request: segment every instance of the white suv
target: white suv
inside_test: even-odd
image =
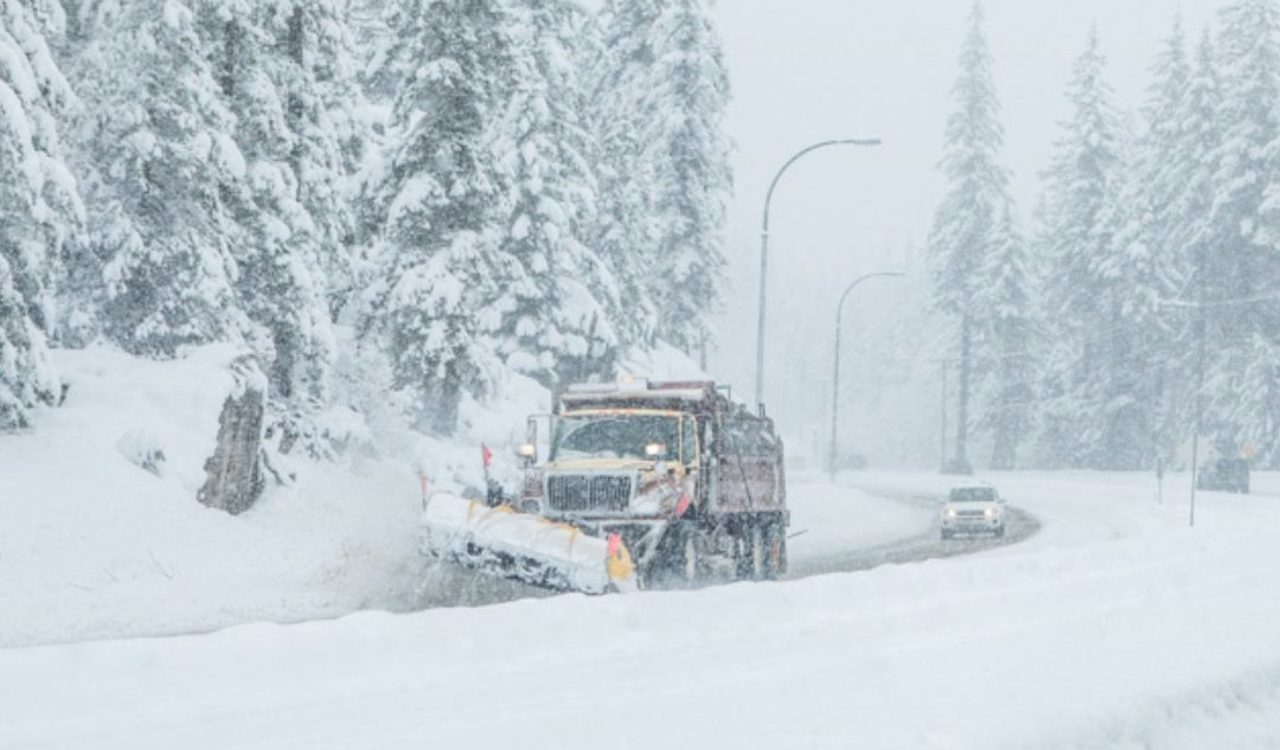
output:
[[[991,534],[998,538],[1003,537],[1005,529],[1005,510],[1004,501],[992,486],[985,484],[968,484],[954,487],[944,502],[941,513],[941,539],[947,540],[958,534]]]

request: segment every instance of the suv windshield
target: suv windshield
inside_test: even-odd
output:
[[[569,417],[561,419],[557,423],[550,456],[551,460],[581,458],[624,458],[669,460],[677,455],[679,447],[679,419],[671,416],[635,415]],[[654,442],[666,445],[666,454],[659,456],[645,456],[645,446]]]
[[[994,489],[983,487],[965,487],[963,488],[955,488],[951,490],[949,497],[949,502],[994,502],[996,498]]]

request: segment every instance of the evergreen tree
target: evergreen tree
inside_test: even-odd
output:
[[[1110,99],[1111,91],[1104,79],[1105,60],[1094,29],[1090,34],[1086,50],[1076,62],[1067,92],[1073,113],[1056,145],[1043,202],[1042,252],[1047,264],[1044,288],[1045,319],[1051,322],[1045,384],[1041,388],[1046,397],[1040,436],[1041,461],[1048,464],[1112,468],[1129,467],[1131,447],[1122,443],[1130,434],[1124,411],[1131,405],[1129,394],[1117,393],[1124,369],[1124,321],[1118,291],[1119,281],[1113,258],[1119,191],[1117,176],[1123,163],[1117,121]]]
[[[1211,37],[1206,28],[1197,50],[1195,66],[1190,76],[1176,116],[1178,140],[1174,157],[1166,164],[1161,180],[1167,184],[1178,186],[1166,220],[1169,245],[1177,255],[1168,261],[1180,271],[1173,296],[1176,303],[1167,307],[1166,319],[1172,330],[1171,339],[1179,354],[1172,365],[1180,372],[1177,402],[1183,405],[1175,415],[1179,445],[1189,434],[1199,404],[1203,405],[1200,381],[1205,364],[1199,360],[1201,352],[1207,352],[1206,310],[1198,303],[1208,298],[1211,272],[1222,273],[1216,266],[1223,260],[1217,252],[1218,230],[1213,220],[1213,209],[1217,189],[1214,156],[1222,146],[1221,89]]]
[[[614,312],[614,325],[625,345],[649,347],[657,336],[658,310],[650,295],[650,270],[660,261],[657,251],[658,235],[654,225],[651,187],[656,181],[655,164],[644,158],[645,117],[652,114],[644,108],[653,80],[650,73],[657,59],[652,31],[663,9],[660,0],[607,0],[594,26],[600,37],[592,45],[598,56],[586,64],[595,74],[588,101],[588,123],[594,135],[594,153],[599,187],[597,219],[590,235],[592,245],[615,277],[623,305]]]
[[[1246,440],[1267,448],[1275,444],[1275,425],[1280,424],[1280,403],[1262,397],[1271,391],[1274,379],[1269,366],[1280,328],[1280,303],[1264,298],[1280,281],[1280,142],[1280,11],[1273,0],[1238,0],[1222,10],[1219,49],[1223,90],[1220,113],[1224,127],[1221,144],[1214,153],[1216,189],[1212,209],[1212,241],[1205,256],[1201,287],[1210,368],[1205,397],[1216,442],[1237,447]],[[1280,457],[1266,456],[1269,464]]]
[[[382,211],[377,253],[387,272],[382,285],[374,290],[368,325],[384,333],[392,360],[395,386],[412,396],[415,423],[422,429],[441,434],[453,433],[462,397],[483,391],[494,352],[486,337],[499,329],[502,320],[492,304],[503,295],[497,284],[509,267],[499,251],[501,239],[493,229],[500,225],[509,177],[495,159],[492,127],[515,82],[511,19],[504,0],[404,0],[399,12],[398,42],[409,51],[394,57],[405,65],[393,110],[394,146],[385,172],[368,191],[370,202]]]
[[[959,471],[968,471],[967,443],[975,342],[985,324],[978,296],[988,283],[983,272],[1004,273],[1006,269],[989,268],[988,256],[1001,250],[1009,253],[1012,237],[1000,237],[1001,213],[1009,203],[1006,172],[996,159],[1003,142],[1003,132],[998,120],[999,106],[991,73],[991,62],[983,29],[983,10],[975,1],[959,61],[960,73],[952,91],[953,109],[946,126],[946,152],[941,165],[948,182],[947,193],[934,218],[929,244],[934,280],[934,303],[942,313],[959,319],[960,402],[954,468]]]
[[[348,207],[347,182],[361,147],[352,109],[360,104],[354,88],[355,64],[345,32],[346,3],[341,0],[310,2],[277,0],[244,5],[203,2],[202,15],[222,99],[237,113],[232,134],[246,160],[244,179],[226,194],[239,234],[237,257],[242,270],[236,288],[238,303],[253,324],[251,342],[264,358],[272,386],[273,426],[278,427],[285,452],[300,438],[311,452],[324,451],[310,427],[311,416],[327,401],[327,373],[335,348],[330,319],[349,292],[353,222]],[[331,296],[330,278],[335,279],[340,292]]]
[[[233,252],[239,241],[226,198],[244,177],[245,162],[231,138],[232,115],[219,99],[216,82],[191,8],[179,0],[136,0],[113,29],[87,48],[78,67],[89,117],[82,137],[87,165],[86,195],[92,212],[91,252],[78,262],[103,281],[102,332],[132,353],[154,357],[173,357],[183,345],[238,339],[248,327],[233,290],[239,271]]]
[[[649,296],[658,310],[658,336],[690,354],[705,346],[711,335],[709,319],[719,305],[724,273],[724,229],[732,182],[729,160],[730,145],[724,131],[725,109],[729,99],[729,84],[720,42],[713,27],[705,0],[670,0],[664,3],[649,32],[654,59],[643,76],[649,80],[641,106],[641,161],[653,165],[653,183],[648,204],[652,211],[654,263],[647,267]]]
[[[0,0],[0,173],[5,177],[0,183],[0,431],[26,426],[30,408],[55,402],[60,386],[48,358],[46,341],[55,328],[55,281],[60,261],[74,240],[83,217],[77,186],[64,161],[57,124],[74,97],[50,52],[45,32],[58,33],[61,16],[57,3],[24,3],[17,0]]]
[[[983,402],[981,424],[992,436],[992,469],[1012,470],[1019,465],[1019,449],[1031,431],[1035,392],[1035,373],[1032,344],[1036,328],[1032,295],[1033,274],[1025,242],[1015,227],[1010,203],[1002,208],[994,233],[992,247],[985,257],[981,273],[985,285],[978,295],[986,327],[983,338],[987,343],[983,357],[983,369],[987,374],[989,396]]]
[[[1147,373],[1145,398],[1134,407],[1142,411],[1141,421],[1149,425],[1152,432],[1148,458],[1171,456],[1179,441],[1178,384],[1185,381],[1182,332],[1183,316],[1160,304],[1180,294],[1191,274],[1186,255],[1178,246],[1180,196],[1204,152],[1188,151],[1184,115],[1187,93],[1192,78],[1180,16],[1153,67],[1153,80],[1143,112],[1147,129],[1137,145],[1135,164],[1128,173],[1118,211],[1125,217],[1116,239],[1116,253],[1128,292],[1124,313],[1136,326],[1129,356],[1139,372]]]
[[[618,343],[607,311],[620,305],[612,273],[583,241],[595,208],[595,180],[585,152],[588,140],[577,111],[583,97],[573,50],[583,11],[575,3],[562,0],[521,0],[520,74],[506,120],[514,132],[505,146],[514,176],[509,204],[513,212],[502,249],[506,268],[500,284],[506,293],[497,301],[502,317],[496,348],[509,364],[550,384],[559,380],[579,381],[594,376],[611,376]]]

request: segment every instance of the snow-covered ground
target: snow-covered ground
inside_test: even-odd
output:
[[[1157,506],[1152,485],[1144,476],[1010,475],[996,480],[1012,502],[1035,513],[1043,528],[1026,542],[973,555],[772,584],[738,584],[695,591],[592,598],[573,596],[407,614],[361,613],[333,621],[286,625],[249,625],[203,635],[0,650],[0,747],[195,748],[643,747],[1112,748],[1271,748],[1280,745],[1280,557],[1280,499],[1206,494],[1196,529],[1185,528],[1185,501]],[[871,474],[841,480],[901,492],[941,491],[947,482],[935,476]]]
[[[230,348],[211,347],[176,362],[144,362],[110,350],[58,353],[59,370],[71,385],[64,407],[42,412],[33,431],[0,438],[0,646],[203,630],[249,621],[334,616],[365,606],[394,607],[394,592],[405,590],[406,563],[415,543],[412,531],[419,505],[413,490],[418,483],[409,463],[371,461],[344,465],[305,464],[294,486],[278,488],[250,512],[235,518],[195,503],[196,491],[203,481],[203,461],[212,451],[221,401],[231,384],[225,365],[236,353]],[[165,454],[157,476],[130,462],[127,457],[151,446]]]
[[[529,596],[528,588],[473,582],[424,568],[416,552],[420,490],[418,470],[427,471],[432,487],[456,488],[462,483],[480,484],[479,440],[487,440],[502,461],[513,431],[523,435],[523,412],[541,409],[529,387],[507,386],[517,397],[483,410],[471,404],[465,416],[473,436],[450,444],[407,434],[381,435],[384,458],[345,459],[337,463],[295,461],[296,483],[275,488],[251,511],[236,518],[198,505],[193,498],[204,477],[202,463],[212,450],[219,409],[231,382],[226,365],[237,353],[229,347],[209,347],[175,362],[144,362],[110,349],[57,352],[59,370],[71,385],[64,407],[40,412],[35,430],[17,435],[0,435],[0,642],[0,647],[199,632],[253,622],[289,622],[330,618],[365,609],[408,611],[426,606]],[[793,529],[806,531],[792,541],[792,560],[820,559],[836,553],[883,544],[927,531],[933,516],[919,507],[803,479],[792,482]],[[129,460],[153,448],[165,454],[156,476]],[[678,372],[681,364],[670,354],[665,361],[646,360],[632,366]],[[373,441],[366,426],[354,425],[355,440]]]

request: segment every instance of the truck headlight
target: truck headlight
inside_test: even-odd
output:
[[[985,511],[986,518],[993,519],[997,516],[997,509],[988,507]]]

